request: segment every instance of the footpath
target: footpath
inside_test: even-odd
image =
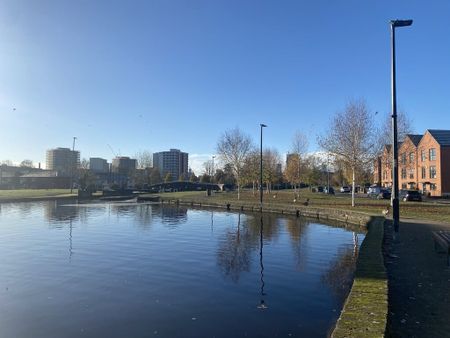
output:
[[[400,223],[399,233],[394,237],[392,221],[386,221],[385,225],[383,249],[386,268],[388,276],[389,298],[388,320],[386,333],[386,337],[450,337],[450,269],[447,265],[447,255],[436,252],[432,235],[433,230],[443,230],[450,231],[450,224],[438,223],[404,219]]]

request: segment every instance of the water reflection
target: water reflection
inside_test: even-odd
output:
[[[351,282],[354,264],[362,236],[342,228],[335,228],[300,218],[269,215],[193,210],[180,207],[142,204],[121,205],[117,203],[87,204],[40,202],[23,207],[5,206],[0,217],[0,269],[0,285],[9,286],[11,291],[1,294],[0,317],[1,336],[42,338],[52,336],[77,337],[82,326],[90,337],[148,336],[149,331],[165,337],[226,337],[249,336],[255,337],[292,336],[321,337],[333,325],[340,307]],[[125,321],[134,324],[124,328]],[[91,318],[95,311],[95,323]]]
[[[347,245],[339,248],[335,259],[329,265],[328,269],[322,277],[322,282],[328,286],[340,301],[344,301],[351,286],[353,281],[357,258],[359,245],[358,244],[359,240],[356,232],[352,232],[352,239],[353,245]]]
[[[77,221],[80,217],[82,210],[74,206],[65,206],[69,202],[65,201],[54,200],[56,201],[49,201],[44,203],[44,216],[47,220],[50,227],[57,228],[62,228],[64,224],[68,223],[72,221]]]
[[[241,215],[239,212],[236,229],[227,229],[223,235],[221,235],[217,254],[217,263],[223,274],[231,278],[234,282],[238,282],[240,277],[241,272],[246,272],[250,271],[250,259],[253,239],[250,227],[244,226],[241,232]]]
[[[260,258],[259,263],[260,261],[260,279],[261,285],[260,294],[261,296],[260,303],[258,306],[259,309],[266,309],[268,308],[265,302],[264,297],[266,295],[264,291],[265,284],[264,281],[264,275],[263,254],[263,218],[261,215],[260,220],[260,250],[259,254]]]
[[[307,259],[307,255],[308,251],[303,248],[308,245],[307,240],[308,237],[304,235],[308,227],[308,221],[304,218],[286,218],[286,228],[290,236],[290,242],[295,260],[295,267],[297,271],[304,271],[306,267]]]

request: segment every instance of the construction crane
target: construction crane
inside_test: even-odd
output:
[[[118,157],[118,155],[114,150],[110,144],[107,144],[107,146],[108,146],[115,157]]]

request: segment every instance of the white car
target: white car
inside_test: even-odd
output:
[[[350,193],[351,191],[350,187],[346,186],[344,186],[340,188],[340,192],[343,193]]]

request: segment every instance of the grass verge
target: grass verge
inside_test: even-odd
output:
[[[332,337],[338,338],[343,337],[383,337],[385,333],[388,309],[388,286],[386,273],[381,249],[384,231],[383,229],[384,219],[381,217],[374,217],[368,225],[368,232],[361,246],[359,255],[353,285],[332,335]]]

